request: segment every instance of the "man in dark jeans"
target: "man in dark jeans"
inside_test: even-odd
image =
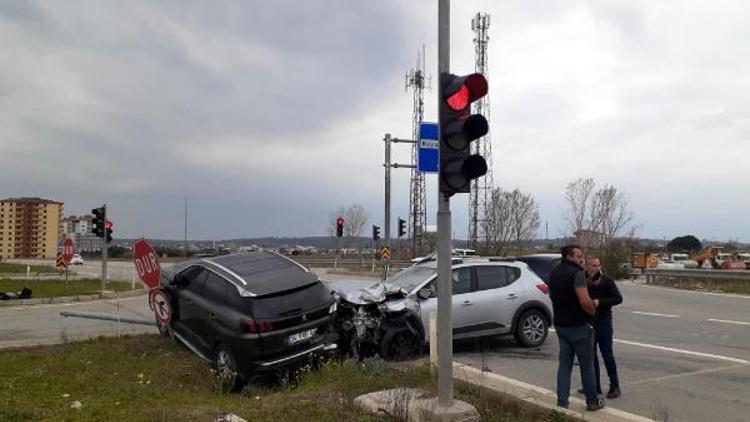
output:
[[[601,263],[597,257],[586,258],[586,273],[588,281],[588,291],[596,306],[596,314],[594,320],[595,342],[593,355],[597,392],[601,394],[600,368],[597,356],[597,347],[601,353],[610,383],[610,387],[606,398],[613,399],[621,396],[615,358],[613,352],[613,320],[611,308],[622,303],[623,299],[615,282],[612,278],[601,272]]]
[[[557,405],[567,408],[569,404],[570,386],[574,357],[578,357],[582,382],[586,397],[586,409],[590,411],[598,410],[604,407],[604,401],[597,396],[593,363],[593,343],[594,331],[591,323],[595,310],[595,305],[588,293],[586,276],[583,267],[583,253],[579,245],[569,245],[562,248],[562,261],[550,274],[550,295],[553,305],[555,327],[559,342],[559,365],[557,375]]]

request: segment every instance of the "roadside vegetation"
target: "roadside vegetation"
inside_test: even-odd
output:
[[[0,263],[0,274],[27,274],[27,264],[7,263]],[[56,268],[48,265],[30,265],[30,272],[33,274],[39,274],[37,273],[48,274],[48,273],[57,274],[61,272]]]
[[[52,280],[48,279],[0,279],[0,293],[5,292],[17,292],[26,287],[32,290],[32,299],[37,298],[45,298],[83,295],[92,294],[100,292],[102,282],[98,279],[82,279],[72,280],[56,279]],[[131,290],[131,282],[109,281],[106,285],[106,289],[119,292]],[[136,282],[136,289],[141,288],[141,284]]]
[[[370,415],[355,408],[352,403],[356,396],[377,390],[398,387],[420,387],[433,392],[434,383],[428,368],[407,366],[402,369],[394,369],[382,363],[362,365],[352,362],[324,364],[319,371],[304,370],[279,382],[257,381],[237,394],[223,394],[210,367],[186,349],[153,334],[120,338],[99,338],[84,342],[0,352],[0,416],[0,421],[97,421],[106,420],[129,421],[205,421],[230,412],[248,420],[350,421],[380,421],[397,419]],[[567,421],[571,419],[552,411],[542,413],[525,407],[519,402],[497,398],[476,387],[458,383],[456,387],[456,396],[475,405],[486,421]]]

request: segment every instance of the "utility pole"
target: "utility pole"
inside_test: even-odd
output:
[[[187,232],[187,196],[185,196],[184,199],[184,256],[187,256],[188,249]]]
[[[451,253],[451,221],[450,198],[438,190],[438,210],[437,214],[438,236],[437,248],[438,252],[438,309],[437,313],[438,339],[437,349],[438,355],[438,406],[449,407],[453,405],[453,388],[452,365],[453,354],[452,315]],[[450,0],[438,0],[438,78],[450,71]],[[444,87],[439,82],[438,87],[438,110],[440,110]],[[442,128],[442,117],[440,112],[438,126]],[[444,134],[440,134],[441,142]]]

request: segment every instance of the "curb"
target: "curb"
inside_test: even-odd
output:
[[[455,362],[453,362],[453,375],[454,379],[480,387],[492,390],[502,395],[510,396],[541,409],[545,411],[552,410],[580,420],[607,422],[653,422],[653,419],[609,407],[593,412],[586,412],[585,407],[585,401],[575,397],[570,397],[570,409],[561,408],[556,405],[557,401],[556,393],[550,390],[490,372],[483,371],[470,366]]]
[[[46,304],[51,304],[72,303],[93,301],[103,299],[108,299],[133,297],[147,294],[148,293],[146,289],[137,289],[117,293],[113,291],[105,291],[101,293],[89,294],[90,295],[67,296],[47,298],[43,298],[0,301],[0,308],[8,306],[30,306]]]

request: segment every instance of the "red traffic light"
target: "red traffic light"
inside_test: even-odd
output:
[[[451,80],[443,87],[445,91],[446,101],[447,105],[454,111],[459,112],[466,110],[472,102],[486,95],[488,91],[488,84],[485,77],[481,74],[476,73],[463,77],[456,77]]]

